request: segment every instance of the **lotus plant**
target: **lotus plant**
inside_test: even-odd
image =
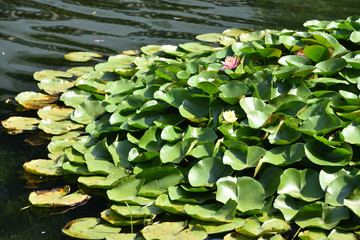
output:
[[[220,70],[225,71],[223,70],[229,69],[231,70],[236,68],[240,63],[240,59],[236,56],[233,57],[231,56],[227,57],[226,57],[225,61],[223,61],[222,60],[223,66]]]

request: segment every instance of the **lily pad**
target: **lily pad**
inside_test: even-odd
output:
[[[18,117],[14,116],[16,117],[11,117],[7,119],[2,121],[2,126],[12,133],[16,134],[19,133],[20,133],[25,130],[34,130],[38,129],[38,125],[40,121],[40,119],[27,117]]]
[[[207,233],[203,228],[198,226],[194,226],[189,229],[183,229],[187,226],[187,222],[183,222],[179,221],[180,222],[165,222],[150,226],[147,226],[141,230],[143,237],[148,240],[153,239],[167,239],[178,240],[182,239],[195,240],[202,240],[207,237]]]
[[[46,106],[45,108],[39,109],[37,113],[40,118],[43,119],[49,119],[54,121],[58,121],[65,120],[70,118],[70,114],[75,110],[71,108],[64,108],[53,106],[55,107],[50,106]]]
[[[66,80],[60,79],[43,79],[45,80],[41,80],[38,84],[39,89],[41,89],[47,93],[51,95],[53,95],[65,92],[69,89],[73,87],[75,84],[75,82],[71,82]]]
[[[66,78],[70,78],[74,75],[72,73],[60,71],[54,70],[42,70],[34,73],[33,76],[34,79],[39,81],[47,79],[49,80],[54,79],[60,78],[62,77]]]
[[[203,221],[216,222],[230,222],[234,221],[235,217],[235,213],[237,205],[237,202],[233,200],[229,199],[226,203],[225,205],[219,204],[194,205],[185,205],[184,209],[186,213],[190,216],[195,219],[198,219]]]
[[[97,188],[110,189],[114,187],[120,180],[123,177],[127,176],[128,174],[126,170],[120,167],[114,167],[110,172],[108,176],[82,176],[78,178],[78,182],[85,185],[86,186],[92,188]]]
[[[29,198],[30,203],[35,206],[42,207],[68,207],[76,205],[88,200],[90,196],[79,191],[69,194],[70,192],[70,186],[66,185],[62,188],[56,188],[51,190],[37,191],[30,193]]]
[[[138,206],[118,205],[112,205],[111,208],[114,211],[118,214],[124,217],[131,219],[143,219],[149,217],[154,217],[154,216],[163,212],[163,210],[155,205],[155,203],[153,203],[143,206]]]
[[[277,190],[278,194],[284,194],[309,202],[322,198],[325,194],[322,189],[319,182],[319,173],[313,169],[309,169],[299,170],[292,168],[287,168],[283,173],[280,178],[280,183]]]
[[[20,104],[26,108],[30,109],[34,109],[37,110],[49,105],[50,105],[59,99],[57,96],[52,96],[40,93],[32,92],[26,91],[28,92],[22,92],[18,94],[15,98],[19,103]]]
[[[78,218],[80,219],[73,220],[67,223],[62,230],[66,235],[77,238],[86,239],[102,239],[108,236],[109,234],[116,233],[120,232],[121,228],[113,226],[113,225],[101,223],[101,219],[99,218]]]
[[[254,179],[249,177],[240,177],[236,178],[228,176],[230,177],[223,177],[217,181],[217,187],[216,200],[225,203],[230,199],[235,200],[238,204],[237,209],[243,212],[251,210],[260,209],[264,206],[264,199],[265,193],[264,189],[260,183]]]
[[[103,57],[101,54],[90,52],[71,52],[65,55],[64,54],[65,59],[76,62],[86,62],[90,60],[94,57],[100,58]]]
[[[197,225],[199,225],[205,229],[208,234],[212,234],[221,233],[232,231],[237,228],[239,228],[245,224],[246,222],[244,219],[236,217],[234,221],[229,223],[220,223],[203,221],[195,219],[192,219],[189,224],[190,227]]]
[[[80,129],[84,127],[82,124],[78,124],[71,121],[60,121],[60,122],[49,120],[51,119],[45,119],[41,120],[38,126],[39,128],[40,129],[49,134],[55,135],[59,135],[64,134],[72,130],[75,130]]]
[[[35,159],[37,160],[32,160],[28,162],[24,163],[23,167],[27,172],[38,175],[53,176],[60,176],[65,175],[65,173],[62,168],[58,163],[57,161],[44,159]]]

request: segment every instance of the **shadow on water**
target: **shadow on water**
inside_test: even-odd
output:
[[[38,91],[37,82],[33,80],[32,75],[35,71],[46,69],[64,70],[78,64],[66,62],[63,58],[64,54],[71,51],[94,51],[108,56],[130,49],[138,49],[142,46],[150,44],[176,44],[193,40],[198,33],[221,32],[228,28],[251,28],[257,30],[268,28],[273,29],[303,29],[302,24],[307,20],[314,19],[325,20],[343,19],[360,12],[359,0],[343,0],[340,5],[339,0],[225,0],[221,1],[203,0],[179,0],[175,2],[168,0],[57,0],[0,0],[0,119],[4,120],[10,116],[29,113],[16,113],[14,105],[4,103],[8,98],[13,99],[20,91]],[[1,132],[0,149],[0,239],[65,239],[60,230],[67,222],[78,217],[99,216],[99,212],[106,208],[106,202],[100,198],[93,198],[85,205],[71,210],[63,214],[53,215],[30,208],[27,200],[29,193],[35,189],[48,189],[66,184],[61,178],[43,182],[41,178],[31,178],[22,170],[22,164],[27,161],[46,157],[46,147],[33,147],[24,141],[24,135],[14,136]],[[97,43],[93,40],[103,40]]]

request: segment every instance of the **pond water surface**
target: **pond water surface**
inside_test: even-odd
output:
[[[63,55],[71,51],[94,51],[107,56],[117,54],[125,50],[138,49],[142,46],[152,44],[175,44],[193,41],[198,34],[213,32],[221,32],[227,28],[278,29],[303,29],[302,23],[311,19],[328,20],[341,19],[360,13],[360,4],[358,0],[272,0],[225,0],[221,1],[201,0],[179,0],[175,1],[157,0],[0,0],[0,121],[14,115],[29,115],[29,112],[16,112],[13,101],[6,103],[6,99],[13,99],[21,91],[38,91],[37,82],[32,79],[33,72],[45,69],[65,70],[79,64],[69,63],[63,59]],[[0,239],[39,239],[68,239],[61,232],[61,228],[69,221],[76,218],[91,216],[98,217],[100,211],[106,208],[106,202],[99,198],[93,198],[87,204],[60,214],[44,211],[30,207],[27,199],[30,192],[39,189],[48,189],[64,185],[63,179],[53,179],[46,182],[43,178],[27,176],[22,168],[24,162],[40,158],[46,158],[46,146],[34,147],[23,140],[32,134],[12,136],[1,130],[0,145]]]

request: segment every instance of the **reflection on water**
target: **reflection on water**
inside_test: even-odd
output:
[[[106,56],[116,54],[124,50],[137,49],[144,45],[153,44],[175,44],[193,40],[198,33],[219,32],[231,27],[242,28],[247,27],[257,30],[266,28],[279,29],[301,29],[304,21],[312,19],[337,19],[360,13],[360,6],[357,0],[343,0],[340,5],[338,0],[226,0],[221,1],[203,0],[124,0],[0,0],[0,116],[2,120],[14,115],[30,113],[16,113],[14,105],[5,104],[6,99],[13,98],[21,91],[38,91],[36,84],[32,77],[33,72],[43,69],[55,69],[62,70],[79,65],[63,60],[63,54],[72,51],[91,51],[98,52]],[[78,217],[97,216],[101,209],[106,209],[105,203],[95,197],[84,206],[71,210],[64,214],[50,216],[46,213],[37,211],[33,208],[23,208],[28,206],[27,195],[34,189],[47,189],[64,184],[63,180],[56,179],[43,183],[41,178],[29,178],[22,169],[22,164],[26,161],[47,156],[44,147],[32,147],[23,141],[23,136],[11,136],[1,133],[0,148],[0,239],[65,239],[60,230],[67,221]],[[103,40],[98,42],[93,40]]]

